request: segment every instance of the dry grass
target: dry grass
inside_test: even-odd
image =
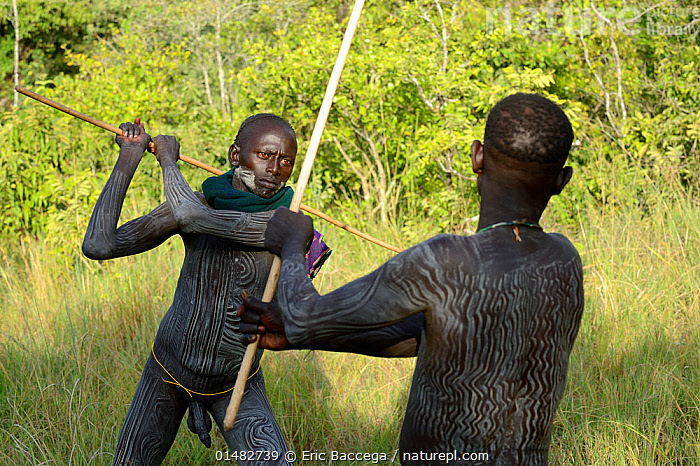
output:
[[[586,211],[578,230],[568,233],[580,249],[584,260],[587,303],[580,334],[571,357],[568,388],[554,425],[551,464],[640,465],[700,465],[700,308],[700,209],[689,200],[678,195],[653,213]],[[177,240],[144,255],[101,263],[52,255],[45,243],[27,241],[2,248],[0,267],[0,295],[3,311],[0,327],[0,464],[110,464],[119,430],[156,329],[174,289],[182,252]],[[293,450],[391,452],[395,450],[414,360],[386,360],[351,355],[301,351],[266,355],[263,361],[271,402]],[[392,254],[360,242],[345,233],[323,227],[336,253],[316,283],[322,291],[330,290],[370,270]],[[213,457],[183,426],[165,464],[214,464]],[[391,242],[396,239],[390,231],[370,227],[370,233]],[[225,448],[221,438],[215,435],[214,450]]]

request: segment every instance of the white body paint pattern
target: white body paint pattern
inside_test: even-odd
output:
[[[242,184],[247,187],[250,192],[256,192],[257,188],[255,181],[256,180],[254,171],[245,167],[241,165],[237,167],[234,173],[234,176],[238,177]],[[277,193],[287,184],[283,182],[279,184],[277,188],[270,195],[270,197]]]

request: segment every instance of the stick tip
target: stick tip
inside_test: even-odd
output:
[[[227,432],[231,430],[232,429],[235,422],[235,418],[234,416],[232,420],[231,418],[227,416],[224,421],[224,430]]]

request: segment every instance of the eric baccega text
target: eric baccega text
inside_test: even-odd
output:
[[[371,462],[372,464],[376,464],[389,462],[393,462],[397,459],[398,451],[397,449],[394,453],[376,452],[348,452],[332,451],[328,452],[314,451],[302,451],[302,454],[300,458],[301,461],[324,461],[328,462],[343,461],[360,461]]]

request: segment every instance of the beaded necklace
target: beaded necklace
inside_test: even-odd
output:
[[[522,241],[519,234],[518,226],[524,226],[538,229],[542,230],[542,228],[539,224],[535,223],[529,223],[517,221],[505,221],[503,222],[499,222],[483,228],[478,230],[475,234],[478,234],[497,227],[506,226],[512,226],[514,235],[517,242],[521,242]]]

